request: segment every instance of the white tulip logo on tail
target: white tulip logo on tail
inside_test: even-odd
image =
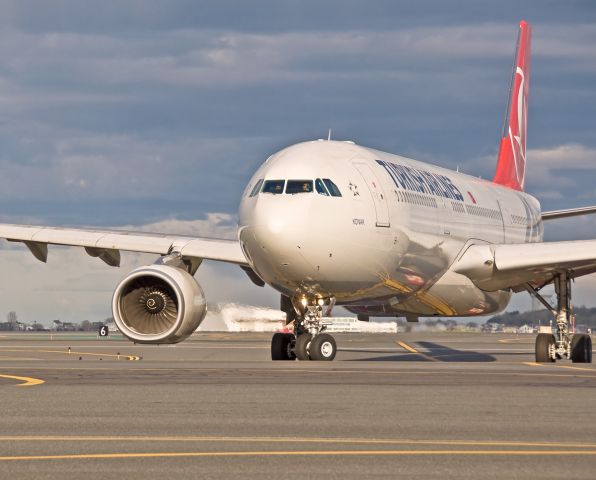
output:
[[[525,83],[525,78],[523,70],[518,66],[516,70],[516,79],[517,95],[514,95],[512,109],[512,113],[517,112],[517,118],[513,113],[511,116],[511,122],[509,126],[509,133],[517,181],[521,188],[524,189],[525,177],[526,149],[527,108],[526,96],[524,91]]]
[[[507,112],[498,157],[497,168],[493,182],[519,191],[524,191],[526,164],[526,144],[528,103],[530,76],[530,60],[531,26],[523,20],[520,24],[520,33],[518,41]]]

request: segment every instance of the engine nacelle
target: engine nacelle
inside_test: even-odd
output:
[[[204,294],[200,286],[193,277],[185,270],[168,265],[153,265],[135,269],[116,287],[112,302],[113,315],[120,332],[135,343],[163,344],[180,342],[193,333],[205,317],[206,311],[206,303]]]

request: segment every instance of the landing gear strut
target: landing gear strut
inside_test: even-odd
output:
[[[293,333],[275,333],[272,339],[271,350],[272,360],[302,360],[333,361],[337,352],[337,346],[334,338],[327,333],[323,333],[326,327],[323,323],[324,308],[328,314],[335,303],[333,298],[329,299],[317,298],[308,299],[304,297],[297,299],[291,299],[282,295],[281,307],[286,313],[288,321],[287,326],[293,329]]]
[[[555,323],[552,334],[546,333],[541,333],[536,337],[535,352],[536,363],[554,362],[558,359],[566,358],[575,363],[592,363],[592,347],[591,336],[584,334],[570,334],[571,306],[571,282],[568,272],[563,272],[554,279],[555,290],[557,298],[557,308],[553,308],[539,293],[537,289],[528,284],[526,288],[530,294],[534,296],[548,309],[553,313]]]

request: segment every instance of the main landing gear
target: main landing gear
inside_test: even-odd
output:
[[[571,304],[571,284],[568,271],[558,275],[554,280],[555,290],[557,298],[557,306],[555,310],[532,286],[528,285],[526,287],[530,294],[534,295],[543,305],[553,313],[555,320],[555,327],[552,333],[541,333],[537,336],[535,346],[535,358],[538,363],[554,362],[558,359],[566,358],[575,363],[592,363],[592,343],[590,335],[584,334],[570,334]]]
[[[322,322],[324,306],[329,310],[333,305],[333,300],[315,299],[309,300],[304,297],[293,303],[288,297],[282,296],[281,307],[287,314],[288,325],[293,327],[293,333],[285,333],[279,332],[274,334],[271,344],[271,354],[272,360],[302,360],[331,361],[335,358],[337,347],[335,340],[331,335],[324,333],[325,327]]]

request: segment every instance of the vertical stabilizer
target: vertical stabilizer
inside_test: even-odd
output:
[[[513,69],[510,93],[500,146],[496,171],[493,182],[521,191],[524,191],[526,164],[526,143],[527,121],[530,72],[531,25],[521,20],[517,46]]]

